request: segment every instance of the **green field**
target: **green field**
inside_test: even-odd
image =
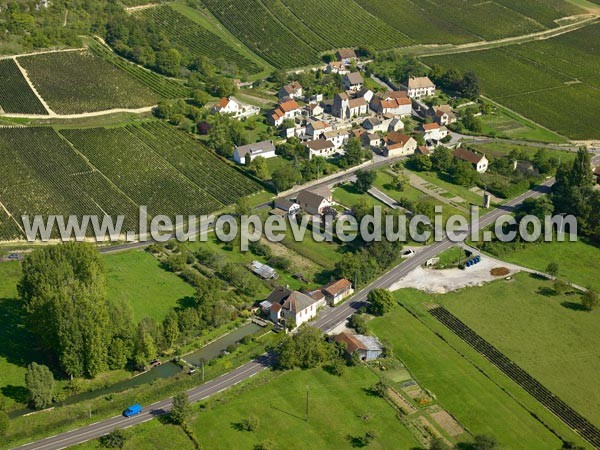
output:
[[[377,336],[392,344],[396,357],[402,360],[420,385],[432,391],[438,403],[447,410],[467,429],[474,435],[486,433],[496,437],[501,448],[514,449],[519,448],[547,450],[560,447],[560,440],[523,407],[529,408],[550,426],[568,440],[578,440],[571,431],[488,362],[469,349],[467,345],[454,336],[418,305],[425,301],[431,301],[432,297],[414,290],[404,289],[396,292],[396,297],[418,311],[416,317],[400,306],[384,317],[371,320],[369,327]],[[468,295],[469,291],[461,291]],[[507,334],[505,330],[497,329]]]
[[[36,95],[30,88],[27,82],[13,59],[0,59],[0,79],[3,81],[0,84],[0,111],[7,113],[38,114],[43,115],[47,115],[48,113]]]
[[[165,5],[142,10],[139,14],[148,19],[157,27],[161,29],[172,44],[197,58],[201,56],[209,58],[213,64],[224,69],[228,73],[253,75],[259,72],[263,69],[235,49],[217,35],[205,28],[201,24],[190,19],[176,11],[169,6]]]
[[[519,249],[513,251],[509,250],[501,256],[501,259],[540,271],[545,272],[549,262],[556,262],[559,266],[559,277],[584,287],[590,287],[600,293],[600,280],[597,275],[595,262],[600,261],[600,248],[581,240],[576,242],[559,242],[545,243],[545,242],[529,244]]]
[[[600,400],[600,392],[597,388],[597,374],[600,369],[600,359],[596,350],[600,344],[600,336],[597,332],[600,322],[600,311],[585,312],[578,309],[579,295],[543,295],[541,289],[552,286],[550,281],[541,281],[528,274],[519,274],[510,281],[497,281],[481,287],[467,289],[443,295],[429,296],[428,301],[441,303],[461,320],[523,368],[560,398],[593,423],[600,426],[600,412],[596,406]]]
[[[190,425],[204,448],[209,449],[253,448],[256,444],[268,440],[273,441],[280,449],[298,449],[351,448],[350,438],[362,436],[369,430],[375,431],[377,437],[368,448],[407,449],[415,448],[417,443],[409,432],[396,417],[396,411],[383,399],[369,394],[367,390],[377,383],[378,377],[365,367],[348,368],[341,377],[331,375],[321,369],[298,371],[281,374],[266,384],[226,393],[221,401],[209,401],[210,407],[201,411]],[[235,425],[250,415],[255,415],[261,420],[257,432],[237,431]],[[307,386],[309,391],[309,421],[305,422],[305,400]],[[362,420],[362,416],[369,416],[369,420]]]
[[[69,52],[51,53],[22,57],[18,58],[19,63],[26,69],[33,84],[52,110],[59,114],[77,114],[119,108],[138,108],[150,106],[157,104],[161,97],[130,75],[104,60],[87,51],[73,51]]]
[[[122,301],[131,307],[134,320],[138,321],[145,317],[150,317],[160,322],[171,309],[185,303],[185,299],[194,295],[195,289],[174,274],[161,268],[157,259],[150,254],[143,251],[133,250],[104,256],[103,258],[107,272],[108,288],[108,297],[113,300]]]
[[[600,40],[600,25],[592,25],[551,39],[502,48],[427,58],[423,60],[429,65],[436,63],[448,68],[456,68],[462,70],[472,70],[480,77],[483,94],[534,121],[565,136],[575,139],[590,139],[598,137],[597,129],[587,118],[591,114],[600,114],[600,98],[597,93],[600,88],[600,76],[597,69],[600,59],[600,48],[586,44]]]

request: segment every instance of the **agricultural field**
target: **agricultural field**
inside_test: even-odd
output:
[[[73,51],[26,56],[18,58],[18,62],[25,68],[33,84],[52,110],[58,114],[77,114],[119,108],[140,108],[157,104],[161,97],[145,85],[140,83],[132,76],[116,67],[110,63],[88,51]]]
[[[224,205],[230,205],[236,202],[239,197],[251,195],[261,190],[261,186],[221,159],[208,149],[196,143],[184,134],[161,122],[148,122],[138,125],[130,125],[126,127],[128,131],[142,141],[173,166],[183,173],[189,179]]]
[[[600,25],[594,25],[547,40],[482,51],[463,53],[423,59],[429,65],[436,63],[448,68],[457,68],[461,70],[472,70],[480,76],[483,94],[505,106],[544,126],[572,139],[590,139],[598,137],[597,129],[587,118],[591,114],[600,114],[600,98],[598,94],[600,79],[597,69],[600,59],[600,51],[597,47],[584,44],[600,40]]]
[[[319,63],[318,49],[309,44],[310,38],[305,41],[302,37],[295,34],[274,16],[260,0],[203,0],[204,4],[217,19],[237,38],[257,54],[277,68],[284,68],[299,67]]]
[[[209,407],[200,410],[189,425],[205,449],[252,448],[256,445],[267,440],[277,444],[277,448],[294,449],[305,449],[310,441],[310,448],[351,448],[351,438],[363,436],[369,430],[375,431],[376,437],[368,448],[377,449],[392,448],[406,450],[417,447],[417,443],[409,431],[396,417],[396,411],[384,400],[377,396],[370,395],[369,391],[379,380],[378,376],[366,367],[346,368],[341,377],[332,375],[321,369],[294,371],[268,378],[268,384],[258,382],[224,394],[222,399],[208,400]],[[261,418],[257,432],[238,431],[235,426],[251,414]],[[305,399],[307,386],[309,391],[309,420],[305,422]]]
[[[177,47],[184,49],[186,53],[193,54],[196,58],[203,56],[209,58],[212,63],[221,68],[224,73],[253,75],[259,72],[263,69],[232,47],[219,36],[208,30],[198,23],[191,20],[167,5],[142,10],[138,13],[149,20],[164,32],[169,41]]]
[[[190,180],[176,168],[150,148],[141,140],[124,128],[97,128],[77,130],[62,130],[61,133],[90,161],[92,165],[110,179],[129,198],[137,205],[148,206],[148,212],[151,216],[161,214],[173,217],[180,214],[207,214],[221,208],[221,203]]]
[[[24,215],[35,215],[40,214],[45,217],[51,214],[72,215],[103,215],[105,211],[127,215],[126,225],[133,226],[136,222],[137,212],[133,203],[105,179],[102,175],[95,171],[51,128],[0,128],[0,166],[6,168],[0,181],[0,201],[9,213],[18,218]],[[10,234],[15,227],[9,225],[0,231],[0,235]]]
[[[126,72],[140,82],[148,87],[158,95],[164,98],[175,98],[188,97],[190,93],[188,88],[183,86],[181,82],[163,76],[124,59],[112,51],[109,47],[94,40],[90,40],[88,44],[91,52],[109,62],[118,68]]]
[[[383,21],[368,13],[353,1],[337,0],[282,0],[285,5],[316,34],[320,35],[323,39],[330,43],[332,48],[364,46],[370,46],[376,49],[386,49],[408,45],[412,42],[410,38],[391,27]]]
[[[0,78],[2,81],[0,84],[0,112],[10,113],[33,114],[47,115],[48,113],[23,76],[16,63],[13,59],[0,59]]]
[[[382,318],[376,318],[369,322],[370,330],[393,346],[395,356],[403,362],[420,385],[433,393],[438,403],[457,419],[472,434],[490,434],[497,438],[500,448],[521,448],[545,450],[560,447],[561,443],[554,433],[536,419],[534,414],[567,440],[579,441],[575,434],[488,362],[470,349],[441,325],[420,306],[423,302],[432,301],[432,297],[411,289],[401,289],[395,293],[398,300],[410,307],[411,312],[400,306]],[[499,302],[505,297],[505,292],[497,294]],[[510,335],[503,328],[497,327],[498,331]],[[472,296],[474,304],[479,297]]]
[[[600,413],[595,406],[600,402],[600,393],[597,388],[597,374],[600,369],[600,359],[597,354],[600,337],[596,331],[600,323],[600,311],[586,312],[579,308],[579,295],[558,295],[548,292],[552,290],[552,282],[538,279],[529,274],[521,273],[509,281],[500,280],[481,287],[467,289],[447,294],[430,296],[429,301],[442,304],[462,321],[524,369],[551,391],[594,424],[600,427]]]

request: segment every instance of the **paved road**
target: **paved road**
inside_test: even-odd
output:
[[[358,292],[347,302],[334,308],[325,309],[312,324],[325,332],[329,331],[346,321],[352,314],[365,305],[368,294],[372,289],[381,288],[387,288],[416,268],[441,252],[455,244],[451,240],[445,239],[424,248],[414,256],[404,261]],[[32,443],[17,448],[20,450],[57,450],[99,437],[117,428],[126,428],[152,419],[169,411],[172,403],[172,398],[154,403],[146,407],[140,415],[130,418],[118,416],[93,424]],[[189,397],[192,402],[199,401],[250,378],[270,366],[272,362],[272,356],[264,355],[226,374],[188,391]],[[542,185],[519,196],[499,208],[492,211],[480,218],[479,223],[481,229],[493,224],[499,217],[513,210],[526,199],[540,196],[546,194],[555,180],[551,179]]]

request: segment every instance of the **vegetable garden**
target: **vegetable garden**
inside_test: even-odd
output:
[[[156,104],[160,99],[159,95],[140,83],[132,76],[89,52],[83,51],[51,53],[27,56],[18,58],[19,63],[26,69],[32,82],[40,94],[55,112],[61,114],[75,114],[119,108],[138,108]]]
[[[7,113],[37,114],[44,115],[48,113],[23,76],[17,65],[13,59],[0,59],[0,108]]]
[[[167,38],[175,45],[183,49],[185,53],[190,53],[197,57],[204,56],[213,61],[220,61],[224,64],[233,64],[238,71],[250,74],[256,74],[262,70],[253,62],[234,49],[220,37],[166,5],[143,10],[140,14],[149,19],[166,34]]]

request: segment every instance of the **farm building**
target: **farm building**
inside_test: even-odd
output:
[[[353,294],[354,291],[352,287],[352,283],[348,280],[344,278],[337,280],[332,282],[322,287],[321,290],[325,296],[328,304],[334,305],[340,302],[344,299]]]
[[[345,49],[341,49],[336,52],[336,58],[340,61],[347,65],[352,63],[353,62],[358,60],[357,54],[356,53],[354,49],[350,48],[343,48]]]
[[[334,341],[344,344],[346,347],[346,352],[350,355],[358,353],[360,359],[364,361],[370,361],[379,358],[383,352],[383,346],[375,337],[362,335],[353,335],[347,332],[342,332],[334,337]]]
[[[278,276],[275,270],[269,266],[258,261],[251,261],[250,268],[252,272],[264,279],[277,279]]]
[[[316,192],[308,190],[303,190],[298,195],[296,201],[304,211],[305,211],[309,214],[322,214],[325,209],[331,206],[332,202],[332,196],[330,191],[326,192]]]
[[[292,216],[296,215],[300,210],[300,206],[299,204],[288,199],[276,199],[274,202],[274,208],[271,212],[271,214],[283,216],[287,215]]]

